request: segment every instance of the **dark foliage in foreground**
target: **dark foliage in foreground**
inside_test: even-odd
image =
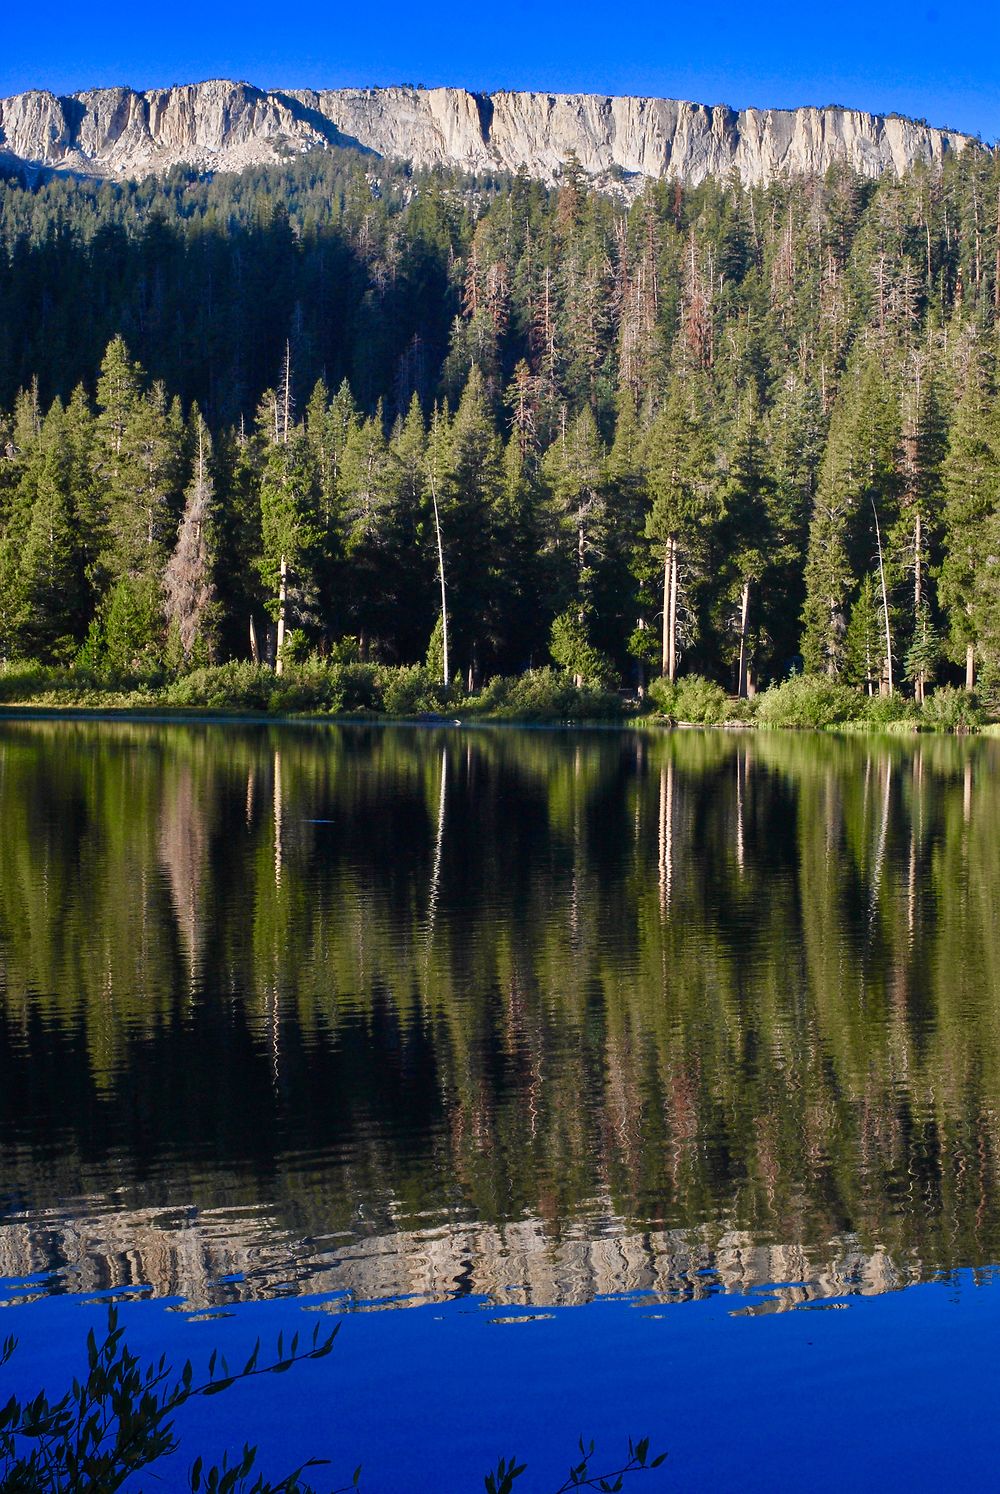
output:
[[[340,1325],[324,1336],[317,1324],[308,1347],[300,1349],[297,1333],[286,1347],[280,1334],[274,1359],[261,1363],[259,1340],[243,1366],[234,1370],[213,1351],[205,1380],[196,1381],[190,1360],[177,1375],[164,1357],[146,1365],[127,1347],[115,1308],[109,1310],[106,1336],[99,1344],[92,1329],[87,1336],[87,1373],[54,1402],[43,1389],[25,1402],[14,1393],[0,1412],[0,1489],[11,1494],[114,1494],[134,1476],[176,1453],[180,1446],[173,1417],[189,1400],[219,1395],[238,1383],[261,1375],[282,1374],[305,1362],[325,1358],[332,1350]],[[274,1482],[254,1472],[258,1449],[245,1443],[239,1457],[208,1466],[200,1455],[189,1468],[188,1486],[192,1494],[314,1494],[302,1477],[307,1470],[326,1465],[328,1460],[311,1458]],[[659,1467],[666,1455],[650,1457],[648,1439],[628,1443],[628,1458],[621,1467],[601,1474],[592,1469],[594,1446],[580,1441],[581,1460],[573,1465],[557,1494],[576,1488],[618,1492],[628,1474]],[[485,1480],[486,1494],[508,1494],[527,1466],[503,1457]],[[0,1350],[0,1369],[10,1363],[17,1341],[8,1336]],[[349,1484],[331,1494],[344,1494],[361,1486],[360,1465]]]

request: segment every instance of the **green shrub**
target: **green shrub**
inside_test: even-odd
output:
[[[686,675],[674,683],[662,678],[652,682],[649,692],[659,713],[673,721],[702,725],[716,725],[733,717],[731,703],[724,689],[718,684],[700,675]]]
[[[435,673],[425,665],[383,667],[379,673],[383,709],[386,715],[396,717],[410,716],[428,713],[436,714],[447,708],[450,694]]]
[[[97,672],[75,663],[72,667],[51,666],[14,661],[0,667],[0,703],[22,703],[30,701],[40,705],[82,705],[123,704],[128,695],[136,693],[145,704],[152,699],[153,682],[158,676],[147,679],[135,676],[119,677],[106,671]]]
[[[963,688],[946,685],[940,687],[926,697],[920,712],[921,724],[930,730],[960,732],[977,730],[984,720],[984,713],[975,695]]]
[[[648,687],[648,697],[658,715],[671,719],[675,719],[676,684],[664,676],[651,680]]]
[[[61,679],[64,672],[44,665],[14,661],[6,664],[0,670],[0,702],[24,701],[50,689]]]
[[[96,674],[76,664],[71,671],[50,666],[11,664],[0,668],[0,703],[32,701],[43,705],[122,709],[176,708],[278,714],[307,713],[340,714],[365,713],[400,717],[454,712],[460,705],[463,713],[509,720],[546,721],[614,720],[625,714],[624,704],[616,693],[589,686],[577,688],[565,672],[548,667],[517,677],[495,678],[479,695],[467,700],[457,682],[446,690],[435,672],[422,665],[395,666],[361,663],[348,649],[331,658],[310,657],[299,663],[288,663],[280,676],[266,665],[237,661],[197,668],[170,681],[160,676],[118,678],[103,669]]]
[[[616,693],[587,686],[577,687],[564,671],[546,667],[512,677],[495,677],[465,708],[466,714],[487,715],[495,719],[530,721],[608,720],[619,718],[625,709]]]
[[[915,727],[919,717],[919,711],[914,702],[895,692],[892,696],[875,695],[863,697],[861,719],[875,727],[894,725],[898,723],[912,723]]]
[[[166,687],[163,693],[163,702],[174,706],[265,711],[269,709],[277,676],[266,666],[243,661],[231,661],[224,664],[197,669],[179,678]]]
[[[330,705],[330,710],[376,712],[382,707],[382,689],[380,671],[373,665],[356,661],[336,663],[329,666],[335,680],[339,703]]]
[[[794,675],[781,683],[770,687],[757,699],[756,718],[761,725],[774,727],[820,728],[856,719],[863,714],[864,699],[854,690],[824,675]]]
[[[281,676],[275,677],[268,708],[270,713],[278,715],[306,712],[338,712],[342,709],[339,682],[333,673],[320,667],[298,666],[293,668],[286,668]]]
[[[266,665],[240,661],[195,670],[164,688],[161,699],[165,705],[240,710],[278,714],[304,711],[329,712],[373,711],[381,708],[381,691],[376,666],[357,663],[330,662],[313,657],[299,664],[287,665],[283,674],[278,675]]]

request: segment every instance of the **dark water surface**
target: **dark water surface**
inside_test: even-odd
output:
[[[105,1292],[124,1299],[130,1338],[178,1357],[312,1323],[302,1310],[350,1317],[329,1361],[212,1404],[215,1440],[273,1433],[276,1468],[320,1451],[346,1476],[363,1458],[370,1489],[475,1490],[500,1452],[529,1454],[540,1475],[564,1469],[581,1429],[616,1452],[626,1433],[647,1433],[671,1455],[659,1488],[985,1487],[995,1478],[1000,1176],[1000,743],[771,735],[63,722],[0,725],[0,1332],[16,1331],[22,1346],[0,1385],[59,1384]]]

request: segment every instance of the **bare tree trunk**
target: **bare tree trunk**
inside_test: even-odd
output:
[[[975,648],[974,644],[968,643],[966,653],[966,689],[971,692],[974,688],[975,684]]]
[[[441,604],[443,671],[443,684],[447,690],[450,684],[448,621],[443,545],[439,508],[437,498],[433,458],[429,467],[429,474],[435,524]],[[435,408],[435,433],[437,413]]]
[[[673,780],[673,763],[671,758],[661,770],[659,789],[659,889],[661,913],[665,915],[669,908],[672,888],[674,799]]]
[[[672,683],[676,680],[677,668],[677,615],[678,593],[678,559],[676,538],[670,540],[671,554],[671,575],[668,666],[669,679]]]
[[[284,667],[283,652],[285,640],[287,604],[287,565],[286,558],[283,554],[280,561],[279,604],[277,627],[275,669],[276,673],[282,675]]]
[[[743,874],[745,858],[743,782],[746,765],[744,754],[737,750],[736,765],[736,859],[739,872]]]
[[[442,749],[437,828],[431,879],[428,899],[427,926],[428,941],[433,935],[434,925],[438,902],[444,838],[447,783],[447,749]]]
[[[891,697],[893,693],[892,647],[884,563],[879,523],[874,501],[872,505],[875,518],[883,608],[884,623],[886,646],[886,669],[887,693]]]
[[[584,524],[578,523],[577,559],[578,571],[578,619],[582,627],[585,621],[585,613],[583,593],[583,576],[585,567],[586,549],[586,540]],[[579,689],[583,686],[584,682],[583,676],[575,672],[573,678],[575,687]]]
[[[922,595],[922,519],[918,508],[914,517],[914,623],[919,626],[921,617]],[[918,704],[924,704],[926,677],[921,668],[914,681],[915,698]]]
[[[747,655],[750,585],[750,580],[746,577],[743,584],[741,602],[741,617],[737,693],[739,698],[747,698]]]
[[[647,671],[645,657],[640,657],[639,662],[639,666],[638,697],[640,701],[645,699],[646,693]],[[644,633],[647,626],[645,618],[641,617],[637,620],[637,628],[640,633]]]
[[[254,618],[251,613],[249,620],[249,642],[252,662],[256,665],[260,663],[260,647],[257,629]]]
[[[275,886],[280,888],[282,878],[283,860],[283,803],[281,761],[280,751],[275,750],[273,757],[272,796],[274,831],[274,876]]]
[[[663,591],[663,613],[661,667],[661,671],[664,677],[670,677],[670,666],[669,661],[670,655],[669,636],[671,605],[672,568],[671,559],[671,549],[672,541],[668,541],[664,554]]]
[[[291,413],[290,358],[290,340],[286,340],[286,357],[283,378],[282,401],[282,444],[287,444],[289,435]]]

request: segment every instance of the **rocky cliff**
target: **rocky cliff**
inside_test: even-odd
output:
[[[0,101],[0,157],[26,165],[101,177],[130,178],[184,164],[203,170],[237,170],[336,145],[348,145],[419,166],[451,165],[474,171],[526,169],[530,174],[550,182],[572,153],[598,182],[669,178],[691,183],[736,171],[745,183],[765,183],[779,175],[823,172],[832,162],[846,161],[867,177],[902,171],[919,161],[933,164],[973,143],[968,136],[903,119],[837,108],[741,111],[654,98],[502,92],[486,95],[455,88],[407,88],[265,91],[241,82],[211,81],[142,93],[126,88],[98,89],[63,98],[46,92],[26,93]]]

